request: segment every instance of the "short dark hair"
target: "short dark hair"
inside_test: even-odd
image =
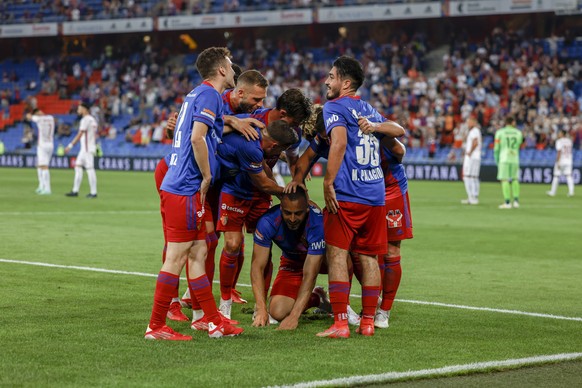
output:
[[[276,109],[286,111],[288,116],[292,118],[299,125],[305,121],[311,114],[312,110],[312,103],[303,93],[300,89],[293,88],[285,91],[276,101]]]
[[[258,70],[250,69],[252,70],[247,70],[241,73],[237,80],[237,84],[254,85],[264,88],[266,88],[269,86],[269,82]]]
[[[363,83],[364,79],[364,71],[361,63],[357,60],[351,57],[345,55],[336,59],[333,63],[333,67],[335,67],[338,75],[341,79],[345,78],[349,78],[352,82],[353,90],[356,91],[360,88]]]
[[[88,110],[90,110],[91,104],[89,102],[85,101],[81,101],[79,104],[79,106],[81,106]]]
[[[508,125],[513,125],[515,122],[515,120],[513,116],[511,115],[507,115],[509,116],[506,116],[505,120],[505,124]]]
[[[296,201],[302,199],[303,199],[307,202],[308,202],[307,193],[304,188],[300,186],[296,186],[295,188],[295,192],[290,192],[282,194],[281,199],[286,198],[291,201]]]
[[[268,124],[267,128],[267,132],[269,136],[281,146],[288,147],[298,142],[299,141],[299,137],[296,131],[292,129],[286,121],[282,120],[276,120]]]
[[[219,67],[225,65],[226,58],[230,58],[231,54],[228,48],[224,47],[210,47],[201,52],[196,60],[196,67],[199,73],[203,79],[207,79],[213,76],[216,72]]]

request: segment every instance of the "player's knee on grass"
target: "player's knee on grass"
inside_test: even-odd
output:
[[[280,295],[276,295],[271,298],[269,309],[269,314],[275,319],[279,321],[283,320],[283,319],[289,315],[293,306],[295,299],[286,296]]]

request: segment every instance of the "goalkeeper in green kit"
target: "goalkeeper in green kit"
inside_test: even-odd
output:
[[[519,195],[520,191],[519,180],[519,152],[523,139],[523,135],[520,130],[514,127],[515,121],[512,116],[507,116],[505,120],[506,125],[495,133],[494,148],[494,156],[498,169],[497,179],[501,181],[503,195],[505,202],[498,207],[501,209],[519,208]]]

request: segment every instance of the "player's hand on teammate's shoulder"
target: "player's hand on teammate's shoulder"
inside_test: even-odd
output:
[[[376,131],[378,124],[370,122],[369,120],[363,117],[359,117],[358,120],[358,124],[361,131],[365,134],[370,134]]]
[[[265,124],[256,119],[250,117],[242,119],[237,118],[233,120],[231,125],[233,129],[240,133],[245,139],[249,141],[254,140],[259,140],[259,134],[257,128],[260,132],[260,130],[265,128]]]

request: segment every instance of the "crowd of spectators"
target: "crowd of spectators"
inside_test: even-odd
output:
[[[271,83],[265,105],[274,106],[277,98],[285,89],[299,87],[316,103],[324,102],[325,86],[323,82],[334,58],[344,54],[357,56],[365,67],[366,79],[360,94],[387,117],[403,124],[409,130],[405,142],[409,148],[428,147],[432,155],[437,148],[460,148],[467,129],[463,123],[470,114],[476,117],[485,136],[492,135],[501,125],[506,114],[514,115],[525,136],[527,148],[545,149],[552,146],[559,129],[569,130],[575,141],[575,147],[580,148],[582,133],[581,107],[582,96],[575,94],[576,85],[580,86],[581,67],[579,58],[571,58],[564,54],[569,44],[566,37],[558,50],[557,37],[538,40],[526,38],[519,32],[496,28],[481,43],[475,44],[460,38],[452,39],[449,52],[444,55],[437,69],[427,67],[426,54],[429,49],[427,37],[421,34],[408,35],[402,32],[383,44],[370,40],[359,46],[342,35],[319,48],[306,49],[303,42],[280,39],[261,39],[231,43],[234,62],[246,69],[255,68],[264,73]],[[111,138],[125,132],[125,138],[138,146],[146,146],[151,142],[165,142],[162,126],[170,112],[179,108],[182,99],[200,80],[194,68],[194,56],[190,55],[180,62],[163,50],[158,52],[147,45],[139,52],[131,52],[127,46],[107,47],[96,58],[67,57],[47,57],[36,60],[42,77],[41,92],[76,98],[94,103],[94,113],[102,124],[101,135]],[[132,121],[119,123],[114,118],[128,115]]]
[[[167,16],[186,15],[224,12],[255,11],[317,7],[375,4],[386,4],[386,0],[243,0],[102,0],[3,0],[0,4],[1,23],[29,23],[75,21],[86,20]],[[388,0],[392,3],[414,2],[411,0]],[[23,9],[17,7],[25,5],[32,5]]]

